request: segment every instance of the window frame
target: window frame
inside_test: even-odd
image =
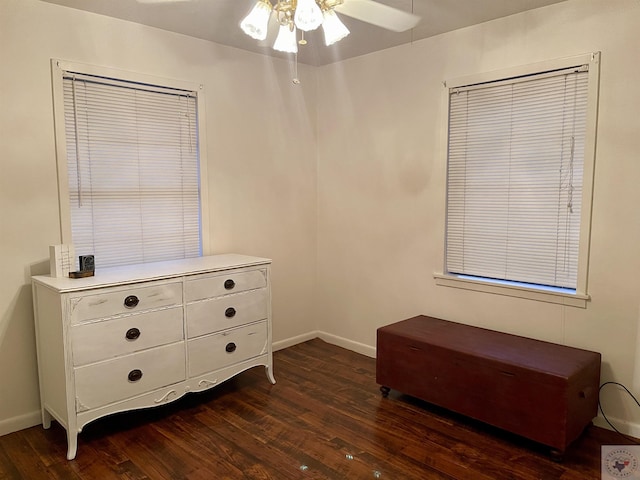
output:
[[[62,244],[72,244],[72,238],[70,196],[68,181],[67,158],[63,77],[65,71],[71,71],[83,74],[116,79],[120,81],[160,86],[180,90],[196,91],[196,106],[198,114],[197,130],[199,147],[200,197],[201,247],[202,255],[209,255],[211,242],[209,228],[208,185],[205,104],[205,93],[203,84],[193,82],[160,77],[117,69],[67,61],[53,58],[51,62],[52,83],[56,152],[59,212],[60,216],[60,238]]]
[[[448,170],[449,120],[449,97],[451,89],[480,83],[495,82],[506,79],[585,65],[589,65],[587,110],[583,172],[582,210],[580,221],[580,236],[578,254],[578,266],[577,283],[575,293],[553,288],[508,281],[495,280],[448,273],[446,263],[446,227],[447,193],[445,187],[445,192],[442,224],[445,228],[442,252],[443,258],[442,271],[433,273],[437,285],[510,296],[577,307],[585,308],[590,298],[588,291],[588,274],[595,161],[598,107],[600,51],[585,54],[456,78],[443,82],[443,122],[442,149],[445,162],[443,184],[447,186]]]

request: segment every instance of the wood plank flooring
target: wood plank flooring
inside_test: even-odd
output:
[[[190,479],[197,480],[224,479],[289,480],[320,479],[339,480],[344,479],[421,480],[430,479],[497,480],[506,479],[577,480],[600,479],[600,445],[630,443],[616,433],[592,426],[568,450],[562,463],[553,462],[543,447],[393,391],[388,398],[382,398],[375,380],[375,360],[326,343],[317,339],[274,353],[276,385],[270,385],[262,368],[254,368],[208,392],[189,395],[167,406],[103,418],[86,426],[79,438],[78,455],[74,461],[66,461],[66,433],[55,421],[48,431],[39,426],[0,437],[0,479],[105,479]]]

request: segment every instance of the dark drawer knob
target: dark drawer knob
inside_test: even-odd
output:
[[[230,290],[234,288],[235,286],[235,281],[231,279],[227,279],[224,283],[224,288],[228,290]]]
[[[235,316],[236,315],[236,311],[235,308],[231,307],[230,307],[225,310],[225,315],[227,318],[231,318]]]
[[[130,382],[135,382],[139,381],[142,377],[143,375],[142,371],[138,369],[133,369],[135,370],[130,371],[128,375],[128,378]]]
[[[134,295],[129,295],[131,296],[127,296],[124,300],[124,303],[125,307],[129,308],[133,308],[137,306],[139,302],[139,301],[138,297]]]
[[[236,344],[232,342],[231,342],[227,344],[225,348],[226,352],[231,353],[235,351],[236,349]]]
[[[126,333],[126,339],[129,340],[136,340],[140,335],[140,330],[137,328],[130,328]]]

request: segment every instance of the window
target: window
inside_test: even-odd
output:
[[[94,254],[98,268],[111,266],[142,263],[200,256],[203,251],[203,226],[199,129],[198,90],[151,83],[148,78],[120,79],[107,72],[86,71],[92,68],[54,62],[54,94],[57,89],[56,122],[63,243],[73,243],[77,255]]]
[[[586,297],[586,267],[588,252],[592,170],[595,126],[594,103],[598,56],[579,57],[582,62],[564,61],[562,65],[547,65],[547,69],[524,73],[518,72],[495,79],[448,85],[448,147],[445,277],[481,284],[545,292],[553,295]]]

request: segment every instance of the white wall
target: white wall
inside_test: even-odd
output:
[[[640,218],[637,210],[640,203],[640,114],[638,46],[640,42],[640,3],[636,0],[573,0],[335,64],[319,68],[319,141],[318,302],[323,329],[330,335],[373,351],[377,327],[419,314],[424,314],[597,351],[603,354],[602,381],[620,381],[640,396],[639,306],[640,302]],[[443,125],[443,80],[584,53],[602,51],[599,126],[593,204],[589,289],[592,299],[584,309],[437,286],[432,273],[442,271],[444,246],[445,156],[442,139]],[[640,436],[640,410],[619,389],[607,387],[602,398],[606,414],[628,431]]]
[[[0,250],[2,269],[0,287],[0,434],[39,423],[39,402],[30,283],[31,274],[48,273],[48,245],[60,243],[50,64],[53,58],[202,83],[206,92],[206,130],[212,254],[232,251],[272,258],[274,340],[278,343],[317,330],[314,308],[316,239],[315,70],[300,65],[300,76],[305,88],[292,85],[289,63],[156,29],[33,0],[1,0],[0,7]]]

